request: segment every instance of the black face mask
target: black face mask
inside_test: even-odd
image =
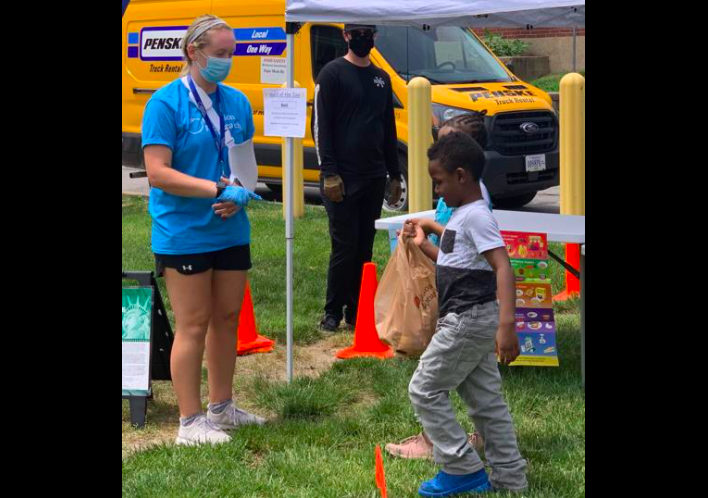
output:
[[[351,40],[349,42],[349,48],[357,57],[364,58],[368,57],[375,46],[375,42],[373,34],[369,36],[353,35]]]

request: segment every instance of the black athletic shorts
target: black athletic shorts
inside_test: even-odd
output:
[[[219,271],[247,271],[252,268],[252,264],[250,250],[250,245],[229,248],[221,251],[209,253],[186,255],[155,255],[156,263],[156,272],[158,277],[162,277],[166,268],[173,269],[186,276],[201,274],[210,270]]]

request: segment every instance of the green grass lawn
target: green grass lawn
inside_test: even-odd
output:
[[[563,73],[561,74],[554,74],[546,76],[532,82],[530,83],[540,89],[547,92],[560,92],[560,83],[562,79],[568,73]],[[585,71],[579,72],[584,76],[586,75]]]
[[[374,480],[374,448],[421,432],[407,397],[407,386],[417,364],[406,360],[379,361],[365,360],[314,365],[338,347],[352,342],[349,334],[326,340],[317,329],[324,302],[329,245],[326,215],[321,207],[307,207],[306,219],[296,223],[296,284],[295,335],[300,373],[312,363],[313,374],[300,377],[291,387],[283,382],[284,354],[281,345],[276,353],[239,360],[236,385],[238,404],[273,420],[267,427],[240,429],[231,444],[215,448],[178,449],[168,444],[156,444],[137,452],[144,442],[169,442],[177,428],[177,409],[168,383],[157,383],[155,401],[150,405],[148,429],[140,431],[130,427],[127,404],[123,402],[122,496],[156,497],[331,498],[373,498],[378,496]],[[585,395],[581,387],[579,321],[577,302],[558,308],[560,369],[504,369],[505,390],[518,430],[523,453],[530,460],[530,497],[585,497]],[[253,229],[253,257],[255,265],[251,279],[260,332],[283,343],[285,326],[285,247],[281,205],[260,203],[249,208]],[[153,270],[149,244],[150,222],[144,199],[123,197],[122,265],[124,270]],[[436,473],[433,463],[400,461],[385,458],[390,497],[416,497],[419,484]],[[389,256],[388,237],[382,233],[376,239],[375,257],[381,275]],[[453,395],[461,420],[472,430],[459,397]],[[563,272],[556,267],[553,284],[556,291],[562,286]]]

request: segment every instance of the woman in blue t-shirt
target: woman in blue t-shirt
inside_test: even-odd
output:
[[[148,103],[145,111],[142,131],[146,166],[151,184],[150,211],[153,221],[152,243],[159,275],[164,275],[176,321],[176,336],[171,361],[173,381],[181,413],[181,422],[177,443],[184,445],[227,443],[231,438],[224,432],[245,424],[262,424],[265,420],[238,409],[233,402],[233,380],[236,360],[238,319],[245,292],[248,270],[252,268],[250,252],[250,224],[245,210],[250,200],[261,199],[235,180],[229,164],[229,149],[251,141],[255,133],[251,105],[243,93],[221,84],[231,71],[236,42],[233,29],[224,21],[214,16],[204,16],[197,19],[188,30],[182,48],[186,63],[183,77],[158,91]],[[201,392],[202,364],[205,350],[207,354],[210,402],[207,414],[202,411]]]

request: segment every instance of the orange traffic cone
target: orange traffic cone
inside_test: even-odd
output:
[[[238,331],[238,345],[237,350],[239,356],[261,353],[267,353],[272,352],[275,342],[267,338],[258,335],[250,284],[247,283],[243,305],[240,316],[240,323]]]
[[[574,275],[569,272],[566,272],[566,289],[552,299],[556,302],[564,302],[577,297],[580,295],[580,280]],[[576,244],[566,244],[566,262],[572,267],[576,269],[580,269],[581,249],[580,245]]]
[[[393,358],[394,354],[390,347],[381,342],[376,328],[375,313],[375,298],[378,286],[376,265],[372,263],[367,263],[364,268],[355,335],[354,346],[339,352],[336,356],[340,359],[346,359],[368,357],[373,357],[382,359]]]
[[[376,480],[377,486],[381,492],[382,498],[387,498],[387,488],[385,471],[383,457],[381,447],[377,445],[376,450]]]

